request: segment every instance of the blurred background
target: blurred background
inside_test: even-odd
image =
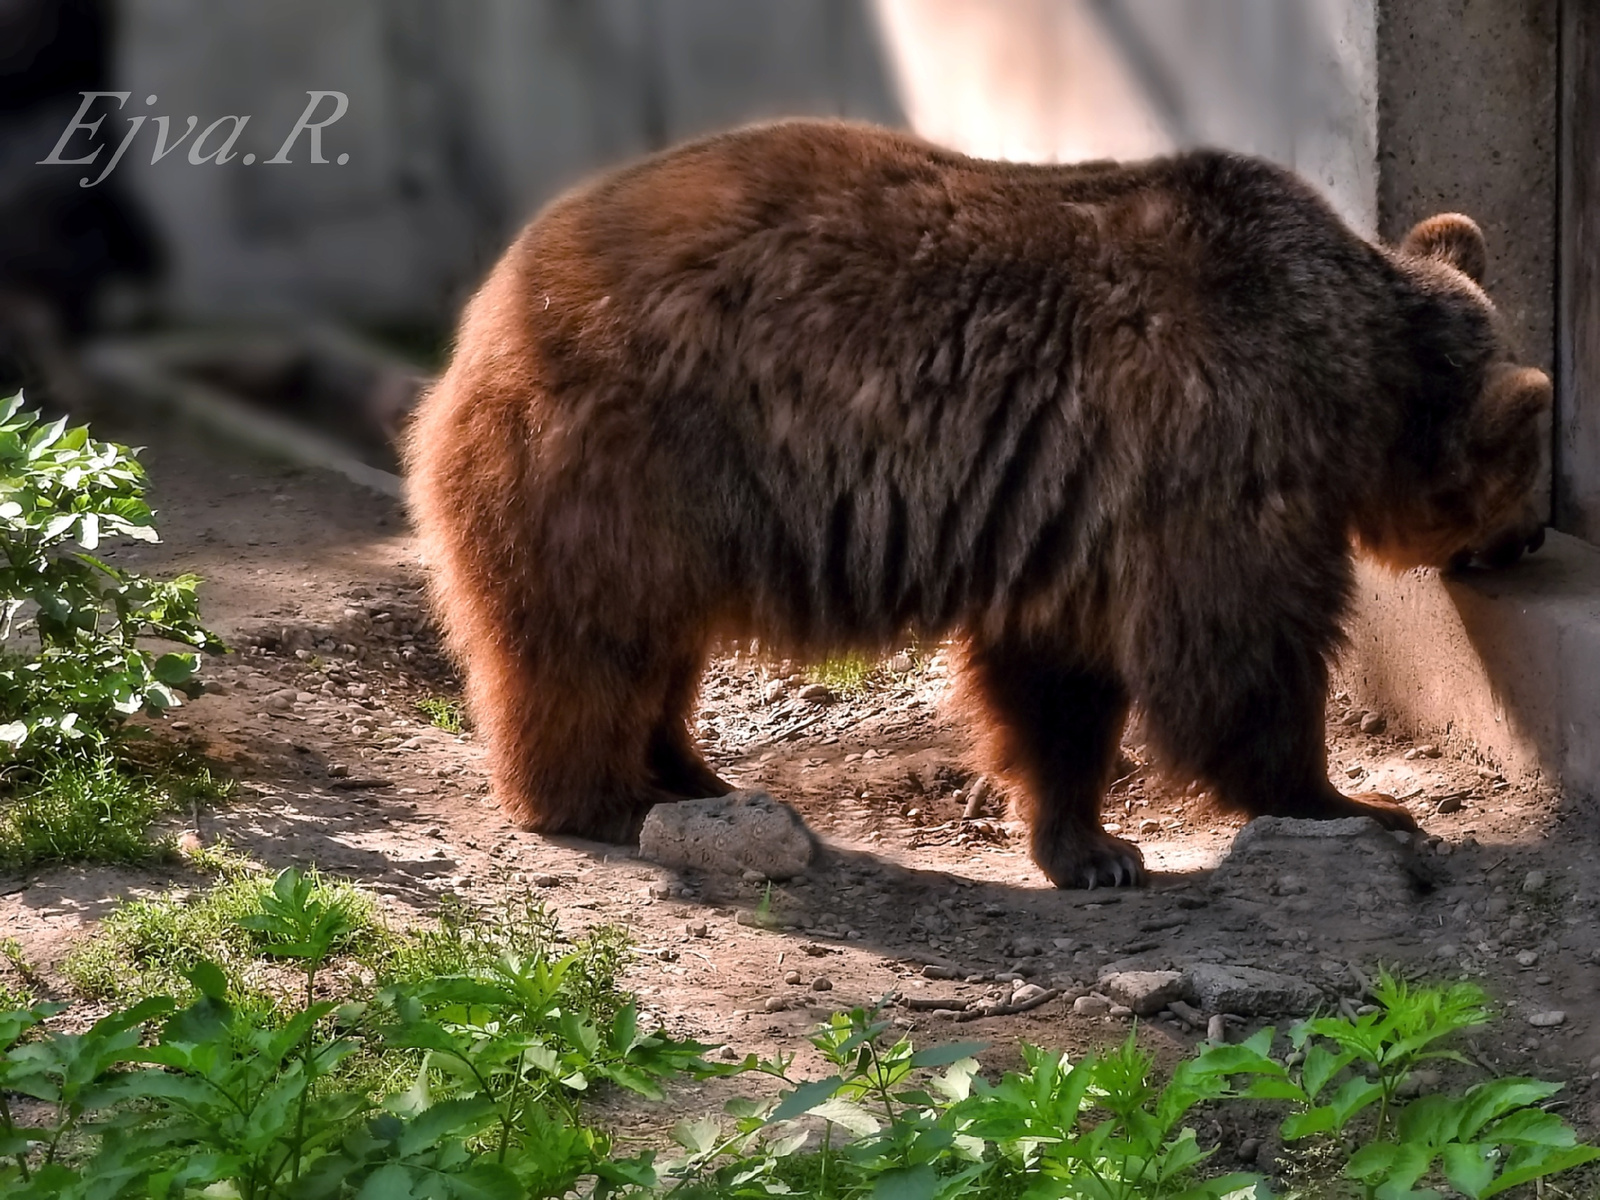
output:
[[[1464,208],[1486,225],[1496,256],[1492,286],[1536,362],[1549,366],[1555,352],[1558,0],[449,0],[0,0],[0,384],[24,383],[51,401],[88,402],[112,380],[119,395],[171,393],[177,380],[192,404],[234,404],[310,423],[379,468],[391,464],[384,445],[423,379],[439,365],[455,311],[515,231],[545,200],[599,168],[707,131],[762,118],[821,114],[898,125],[971,154],[1035,161],[1144,156],[1204,143],[1258,153],[1299,170],[1362,232],[1392,237],[1432,210]],[[290,141],[298,122],[322,123],[319,156],[308,129]]]

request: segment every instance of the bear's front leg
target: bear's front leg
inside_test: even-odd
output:
[[[1392,830],[1416,831],[1414,817],[1392,797],[1375,792],[1346,797],[1328,780],[1326,746],[1327,669],[1319,652],[1286,638],[1217,653],[1206,671],[1191,671],[1180,685],[1169,682],[1140,691],[1146,726],[1173,768],[1209,784],[1219,803],[1248,814],[1323,820],[1365,816]]]
[[[977,705],[993,771],[1017,785],[1019,810],[1029,824],[1031,857],[1058,888],[1140,885],[1147,879],[1142,854],[1136,845],[1107,833],[1100,824],[1100,804],[1112,772],[1128,710],[1127,690],[1104,671],[1074,664],[1065,656],[1021,639],[970,644],[967,649],[965,681]]]

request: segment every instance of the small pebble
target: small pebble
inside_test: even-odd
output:
[[[1227,1030],[1225,1017],[1221,1014],[1214,1014],[1207,1020],[1207,1039],[1213,1043],[1222,1044],[1227,1042]]]
[[[1346,769],[1346,776],[1352,779],[1357,779],[1365,774],[1365,768],[1359,765],[1353,765]]]
[[[1536,1028],[1550,1028],[1564,1025],[1566,1018],[1566,1013],[1561,1010],[1548,1010],[1531,1014],[1527,1018],[1527,1023]]]
[[[767,877],[759,871],[751,869],[746,869],[741,872],[741,878],[744,882],[751,883],[764,883]]]
[[[1109,1010],[1109,1015],[1115,1018],[1124,1019],[1131,1018],[1134,1014],[1132,1008],[1125,1005],[1121,1005],[1113,1004]]]
[[[741,1057],[737,1049],[730,1045],[724,1045],[719,1052],[719,1057],[728,1062],[738,1061]]]
[[[337,763],[327,766],[327,773],[330,778],[348,778],[351,772],[348,765]]]
[[[833,987],[831,980],[825,976],[819,975],[813,979],[810,986],[812,991],[821,992],[831,991]]]
[[[780,700],[786,693],[787,689],[785,683],[781,681],[771,681],[763,691],[763,698],[765,703],[772,704]]]
[[[1143,819],[1139,825],[1139,831],[1142,836],[1148,836],[1159,832],[1161,828],[1160,823],[1153,819]]]
[[[529,881],[537,887],[544,888],[558,887],[561,882],[559,876],[543,873],[529,875]]]
[[[1533,893],[1542,890],[1546,885],[1548,878],[1546,872],[1540,869],[1532,869],[1526,875],[1522,884],[1522,891],[1526,893]]]
[[[1464,805],[1464,797],[1459,794],[1452,794],[1445,797],[1438,802],[1435,811],[1442,815],[1447,815],[1461,810]]]
[[[921,973],[924,978],[935,980],[952,980],[956,978],[957,974],[956,970],[949,967],[932,964],[923,966]]]
[[[1012,1004],[1026,1004],[1045,994],[1047,989],[1031,983],[1015,987],[1010,998]]]
[[[802,981],[801,973],[797,970],[789,970],[784,977],[784,982],[789,985],[799,985]]]
[[[774,996],[768,998],[764,1003],[764,1010],[769,1013],[774,1013],[784,1011],[788,1006],[788,1001],[782,997]]]
[[[1519,966],[1526,968],[1530,968],[1537,964],[1539,960],[1539,955],[1537,951],[1530,949],[1519,952],[1515,958]]]
[[[1460,948],[1457,944],[1447,942],[1439,945],[1434,952],[1435,957],[1443,959],[1451,959],[1457,957],[1460,952]]]
[[[834,694],[825,684],[815,683],[801,688],[797,694],[799,699],[816,704],[827,704],[833,702]]]
[[[1093,1017],[1105,1015],[1111,1009],[1111,1004],[1108,998],[1094,994],[1077,997],[1073,1004],[1073,1010],[1075,1014]]]
[[[1382,734],[1386,728],[1386,718],[1380,713],[1368,711],[1361,718],[1359,726],[1362,733],[1370,735]]]
[[[1237,1158],[1242,1163],[1248,1164],[1254,1162],[1260,1149],[1260,1140],[1252,1137],[1241,1142],[1237,1151]]]
[[[1535,977],[1535,983],[1541,985],[1548,985],[1553,981],[1551,976],[1547,974],[1540,974]]]
[[[699,938],[707,937],[709,928],[707,922],[703,920],[691,921],[685,924],[685,931],[689,936]]]

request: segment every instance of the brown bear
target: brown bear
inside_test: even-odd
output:
[[[520,235],[465,310],[451,366],[421,406],[407,438],[410,507],[433,572],[434,599],[491,754],[493,786],[507,814],[532,829],[626,841],[654,803],[726,793],[687,728],[704,659],[719,637],[756,637],[794,656],[883,647],[908,630],[926,638],[958,637],[993,767],[1019,791],[1036,863],[1060,887],[1141,882],[1139,849],[1103,831],[1098,809],[1131,704],[1169,767],[1244,813],[1324,818],[1368,813],[1394,829],[1414,824],[1387,796],[1343,797],[1327,779],[1324,731],[1328,664],[1352,589],[1352,545],[1398,568],[1515,556],[1538,532],[1539,414],[1550,402],[1546,376],[1514,365],[1480,280],[1486,257],[1478,227],[1453,214],[1420,223],[1396,249],[1363,241],[1293,174],[1254,158],[1205,151],[1131,164],[1028,165],[976,160],[892,131],[835,123],[789,122],[713,136],[649,157],[556,200]]]

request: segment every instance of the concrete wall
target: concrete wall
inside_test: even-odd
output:
[[[175,252],[170,305],[178,316],[211,320],[309,311],[374,322],[423,322],[447,318],[514,230],[538,204],[598,167],[699,132],[762,117],[801,114],[836,115],[896,123],[901,118],[865,0],[291,0],[121,0],[118,83],[137,94],[128,111],[170,115],[176,136],[195,113],[202,128],[223,113],[250,116],[239,159],[227,164],[191,165],[182,151],[152,165],[153,127],[143,131],[118,168],[144,197]],[[324,137],[348,162],[313,165],[303,143],[292,165],[264,165],[306,104],[308,88],[340,90],[349,96],[349,111]],[[106,125],[117,138],[126,122],[119,112]]]
[[[1386,238],[1397,239],[1416,221],[1440,211],[1464,210],[1482,225],[1489,243],[1490,265],[1486,285],[1520,340],[1527,360],[1548,370],[1553,362],[1556,247],[1557,0],[1384,0],[1379,7],[1378,46],[1379,105],[1378,230]]]
[[[1264,155],[1294,168],[1320,185],[1347,220],[1366,234],[1376,230],[1377,97],[1375,0],[1203,0],[877,0],[876,8],[908,120],[925,137],[978,155],[1034,161],[1071,161],[1098,157],[1137,158],[1188,146],[1211,145]]]

